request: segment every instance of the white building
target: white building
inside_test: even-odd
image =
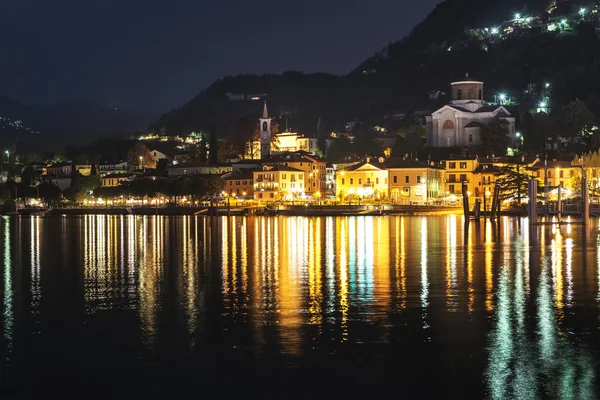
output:
[[[137,166],[127,161],[123,161],[118,163],[110,163],[100,164],[98,169],[101,176],[107,175],[113,173],[124,173],[131,172],[135,170]]]
[[[451,100],[449,104],[426,116],[427,138],[427,146],[432,147],[467,147],[481,145],[480,128],[496,117],[500,117],[508,120],[508,135],[511,139],[515,139],[515,118],[511,116],[507,109],[501,105],[488,105],[483,99],[483,82],[466,80],[451,83]]]
[[[158,150],[151,150],[150,152],[155,161],[157,161],[161,159],[166,159],[167,161],[171,158],[169,156],[164,153],[163,153]]]

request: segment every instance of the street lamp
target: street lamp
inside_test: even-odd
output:
[[[139,156],[140,165],[140,169],[142,169],[143,165],[143,156]]]
[[[9,151],[7,150],[5,151],[7,158],[7,163],[11,162],[10,161]]]

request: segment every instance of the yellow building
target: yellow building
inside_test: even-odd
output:
[[[558,161],[554,160],[546,163],[539,163],[532,167],[528,168],[532,176],[540,181],[542,185],[546,184],[550,187],[556,187],[561,185],[567,189],[572,190],[572,180],[577,176],[582,176],[576,172],[582,169],[580,166],[569,161]]]
[[[381,163],[371,162],[368,158],[367,161],[358,163],[347,167],[341,170],[336,173],[336,198],[339,200],[349,200],[356,199],[358,200],[363,198],[380,200],[388,198],[388,171],[383,167]]]
[[[475,156],[469,157],[453,158],[444,161],[446,172],[445,192],[449,195],[462,195],[462,183],[467,182],[467,189],[469,193],[474,193],[477,185],[474,179],[474,172],[479,166],[479,159]]]
[[[272,162],[294,168],[304,172],[304,187],[307,195],[317,197],[326,193],[327,189],[327,180],[326,161],[317,157],[304,152],[299,151],[297,152],[271,156],[269,163]]]
[[[389,159],[385,164],[388,171],[389,190],[388,195],[391,202],[395,204],[416,204],[414,203],[429,204],[441,201],[444,194],[444,175],[445,171],[442,167],[417,161],[400,159]]]
[[[225,182],[224,190],[231,196],[234,196],[239,199],[252,199],[254,191],[253,174],[253,170],[245,171],[238,171],[240,170],[228,173],[222,176]]]
[[[268,164],[263,166],[261,170],[253,172],[254,190],[254,200],[261,202],[269,202],[281,200],[287,200],[291,201],[305,198],[304,175],[306,174],[301,170],[280,164]]]
[[[102,187],[113,187],[118,186],[123,182],[127,182],[129,179],[129,175],[121,174],[110,174],[101,178]]]

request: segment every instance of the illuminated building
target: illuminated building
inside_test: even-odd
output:
[[[272,155],[265,164],[279,164],[291,167],[299,170],[305,172],[304,177],[304,186],[306,194],[326,193],[327,189],[327,180],[326,161],[310,154],[298,151],[299,152],[288,153],[284,153],[276,155]]]
[[[280,200],[284,199],[293,201],[305,197],[304,176],[304,172],[298,169],[288,166],[280,164],[272,164],[270,165],[264,165],[261,170],[253,172],[254,190],[254,200],[261,202],[267,202]]]
[[[392,203],[402,203],[406,204],[421,203],[429,203],[439,198],[439,196],[444,194],[444,168],[435,165],[412,160],[398,159],[388,159],[384,164],[389,173],[388,182],[388,195]]]
[[[102,187],[112,187],[119,186],[122,182],[126,182],[130,180],[131,176],[127,174],[123,174],[113,173],[114,174],[109,174],[102,177],[101,179]]]
[[[515,139],[515,118],[511,116],[507,109],[501,105],[488,105],[483,99],[483,82],[468,80],[451,83],[451,99],[450,104],[444,106],[426,117],[427,143],[428,147],[452,147],[459,146],[464,147],[477,146],[481,144],[480,133],[480,128],[498,116],[508,121],[508,136]]]
[[[230,196],[234,194],[239,199],[247,198],[252,199],[254,191],[253,176],[253,170],[235,170],[232,172],[228,173],[223,176],[225,183],[224,189]]]
[[[381,199],[388,198],[388,172],[382,164],[383,158],[376,162],[367,157],[366,161],[349,166],[337,172],[335,184],[336,196],[339,200],[368,198]]]

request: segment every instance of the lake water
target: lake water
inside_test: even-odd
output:
[[[598,220],[585,230],[581,225],[547,225],[531,230],[526,219],[504,218],[499,224],[483,223],[464,229],[462,216],[307,217],[167,217],[155,216],[7,217],[0,218],[0,277],[2,393],[90,388],[126,393],[183,391],[195,394],[206,383],[232,384],[287,383],[303,386],[320,382],[347,387],[361,383],[390,384],[419,397],[525,398],[594,398],[599,388],[597,375],[600,358],[600,261]]]

